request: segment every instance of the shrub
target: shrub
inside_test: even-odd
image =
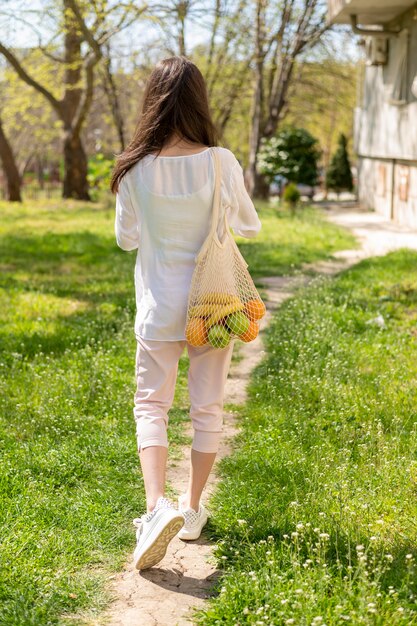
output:
[[[293,212],[300,200],[300,193],[297,187],[294,183],[289,183],[291,184],[287,185],[284,191],[283,196],[284,203],[288,205]]]
[[[87,179],[89,183],[93,200],[98,200],[99,194],[98,193],[109,190],[111,174],[114,164],[113,159],[108,158],[103,153],[98,153],[89,159],[88,164],[88,172]]]
[[[351,169],[347,149],[347,140],[344,134],[340,134],[338,142],[338,147],[333,156],[326,175],[326,188],[334,190],[338,193],[343,190],[352,191],[353,189],[353,183]]]
[[[321,152],[317,147],[317,141],[306,129],[290,127],[281,130],[277,136],[270,139],[262,141],[257,163],[259,171],[272,181],[278,175],[285,177],[290,182],[314,186],[317,182],[318,174],[317,162]]]

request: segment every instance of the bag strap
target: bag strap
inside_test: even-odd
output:
[[[214,240],[218,246],[224,245],[219,240],[217,232],[218,222],[220,209],[221,191],[221,165],[219,153],[216,148],[212,146],[210,149],[214,166],[215,179],[213,199],[212,210],[212,218],[209,232],[198,254],[195,259],[197,263],[205,253],[212,240]],[[224,220],[226,236],[227,235],[231,236],[230,230],[228,226],[227,217],[225,212]]]
[[[211,227],[209,233],[210,236],[213,236],[217,230],[220,207],[221,187],[221,166],[219,154],[215,147],[211,147],[211,152],[214,163],[215,181],[213,198],[212,215]]]

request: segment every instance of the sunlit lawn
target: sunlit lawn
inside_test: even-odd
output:
[[[99,206],[87,207],[78,202],[21,207],[2,205],[0,318],[1,364],[1,471],[0,486],[2,502],[0,624],[57,624],[59,614],[101,605],[105,575],[121,565],[133,540],[132,518],[142,513],[145,505],[143,483],[136,454],[133,412],[135,338],[132,332],[134,310],[133,277],[134,257],[116,248],[113,235],[113,210],[101,210]],[[183,357],[175,407],[170,418],[170,439],[172,456],[183,441],[181,422],[187,418],[187,396],[184,390],[186,361]]]
[[[131,519],[143,512],[145,504],[143,484],[136,452],[133,413],[135,339],[133,333],[134,306],[133,273],[135,255],[118,250],[113,236],[114,206],[88,205],[76,202],[53,200],[15,205],[1,203],[0,248],[0,314],[1,370],[0,389],[1,503],[0,624],[20,626],[68,623],[64,616],[91,614],[103,607],[107,599],[106,577],[120,567],[133,548],[134,537]],[[260,205],[264,229],[258,240],[241,245],[255,276],[291,272],[303,262],[325,257],[337,248],[352,247],[352,238],[324,221],[311,209],[294,219]],[[187,359],[182,357],[175,405],[170,415],[170,453],[173,458],[184,439],[181,426],[187,418],[188,401],[185,378]]]
[[[279,309],[266,335],[267,355],[251,380],[249,404],[241,411],[241,430],[234,453],[220,463],[222,481],[210,503],[214,514],[210,521],[211,536],[218,542],[217,559],[225,575],[219,579],[219,593],[197,622],[204,626],[223,624],[271,626],[338,626],[342,624],[386,626],[417,624],[416,584],[417,526],[417,253],[400,251],[384,257],[365,261],[333,280],[320,279]]]
[[[256,278],[274,275],[289,274],[300,268],[303,263],[318,261],[327,257],[337,250],[357,247],[353,237],[346,231],[323,219],[324,212],[308,207],[299,208],[293,218],[288,210],[275,208],[265,201],[257,201],[256,206],[262,221],[262,228],[259,235],[252,240],[237,238],[240,249],[248,263],[251,274]]]

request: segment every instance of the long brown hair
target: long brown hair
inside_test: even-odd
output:
[[[155,152],[159,154],[164,144],[173,132],[188,140],[209,146],[217,146],[217,131],[211,117],[208,100],[207,88],[203,77],[196,65],[183,55],[166,58],[157,63],[148,80],[145,90],[142,111],[131,142],[117,158],[111,180],[111,191],[116,194],[121,180],[128,170],[147,154]]]

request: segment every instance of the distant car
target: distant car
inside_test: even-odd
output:
[[[287,179],[283,176],[277,175],[273,180],[270,185],[270,191],[271,195],[277,195],[281,196],[285,188],[288,183]],[[314,197],[315,191],[315,187],[310,185],[306,185],[300,183],[296,185],[299,191],[301,196],[307,197],[311,199]]]
[[[310,185],[301,184],[297,184],[296,186],[299,191],[301,196],[307,196],[308,198],[313,199],[315,192],[315,187]]]
[[[281,195],[286,182],[286,178],[280,175],[276,175],[271,183],[269,188],[271,195]]]

